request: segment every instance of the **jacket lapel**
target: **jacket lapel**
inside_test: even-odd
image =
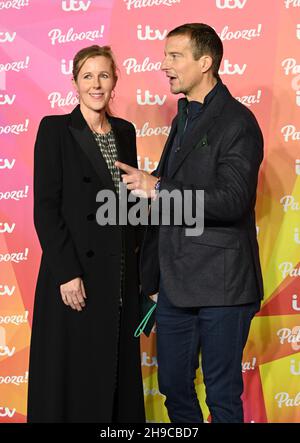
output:
[[[215,123],[215,119],[221,114],[224,106],[227,100],[231,95],[226,87],[222,84],[219,90],[216,95],[203,114],[193,128],[184,139],[181,148],[179,152],[177,152],[170,169],[170,178],[174,176],[178,169],[192,150],[196,147],[201,140],[205,137],[207,133]],[[169,137],[166,147],[170,147],[170,143],[174,140]]]
[[[177,127],[177,116],[173,121],[172,123],[171,130],[163,150],[159,163],[158,167],[157,167],[155,175],[159,177],[160,176],[162,175],[162,171],[164,170],[164,165],[168,154],[174,139],[176,133]]]
[[[128,138],[128,133],[123,134],[122,129],[121,129],[117,119],[111,116],[107,116],[110,123],[114,133],[116,142],[116,146],[118,154],[118,160],[122,162],[127,164],[131,164],[132,163],[132,159],[130,156],[132,150],[128,148],[127,144],[131,142]],[[134,142],[134,140],[131,141]]]
[[[203,138],[210,128],[214,123],[215,118],[210,113],[210,116],[207,109],[206,112],[201,117],[200,121],[188,134],[184,139],[182,143],[180,151],[176,153],[176,155],[171,165],[170,172],[170,177],[173,177],[176,172],[185,159],[189,154],[197,145],[199,141]]]
[[[112,178],[107,166],[105,159],[103,157],[90,129],[81,113],[79,105],[71,112],[71,120],[69,128],[74,138],[83,151],[91,162],[92,166],[104,185],[109,189],[114,190],[114,186]]]

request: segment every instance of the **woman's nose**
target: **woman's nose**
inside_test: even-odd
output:
[[[101,82],[99,78],[98,77],[94,79],[93,85],[95,88],[99,88],[101,86]]]

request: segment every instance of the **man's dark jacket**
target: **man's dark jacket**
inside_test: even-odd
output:
[[[155,175],[161,177],[160,190],[192,191],[194,205],[196,201],[196,190],[204,190],[204,233],[199,236],[186,236],[186,226],[165,225],[155,226],[148,225],[141,254],[141,279],[142,289],[145,294],[152,294],[158,292],[161,277],[168,297],[174,305],[179,307],[224,306],[244,304],[256,301],[263,297],[263,287],[256,231],[255,212],[256,192],[259,168],[263,158],[263,137],[257,122],[251,111],[231,96],[226,86],[220,83],[214,96],[182,142],[181,149],[176,152],[167,178],[163,176],[164,167],[177,130],[178,116],[173,120],[171,130]]]

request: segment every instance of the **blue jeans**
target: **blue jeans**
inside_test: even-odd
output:
[[[234,306],[187,308],[180,308],[173,306],[167,296],[161,283],[156,311],[157,339],[158,377],[160,392],[166,396],[165,403],[171,423],[200,423],[204,421],[195,389],[194,381],[199,364],[199,353],[201,349],[203,378],[206,390],[206,400],[213,423],[243,423],[243,407],[241,399],[243,388],[242,368],[241,367],[243,350],[246,343],[252,319],[260,307],[260,302]]]

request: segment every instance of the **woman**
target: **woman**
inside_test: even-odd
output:
[[[80,103],[70,114],[44,117],[40,124],[35,145],[34,184],[34,222],[43,252],[36,290],[32,331],[29,375],[28,422],[145,422],[140,359],[139,342],[132,336],[139,321],[137,259],[138,236],[134,227],[113,225],[100,226],[96,220],[96,213],[99,206],[96,201],[96,194],[103,189],[112,190],[117,196],[120,173],[114,164],[117,159],[137,167],[135,130],[130,122],[110,116],[108,105],[117,81],[116,66],[110,47],[100,47],[95,45],[83,49],[76,54],[73,64],[73,83],[77,91]]]

